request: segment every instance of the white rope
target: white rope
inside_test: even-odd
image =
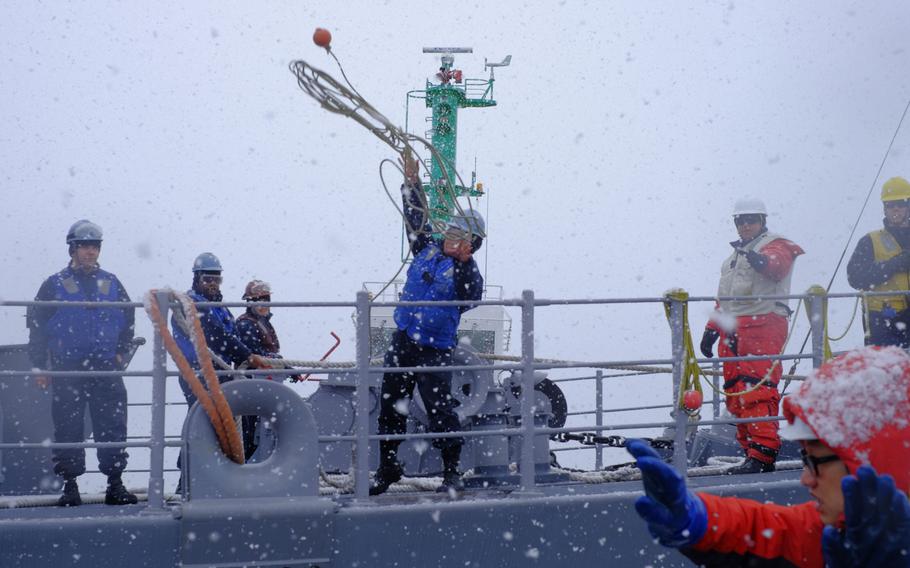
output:
[[[387,493],[402,493],[431,492],[436,490],[442,483],[443,477],[403,477],[399,481],[389,486]],[[349,474],[327,474],[320,467],[320,494],[324,495],[339,494],[348,494],[354,492],[354,483],[353,476]]]
[[[0,497],[0,509],[5,509],[41,507],[56,507],[59,499],[59,495],[43,494],[45,495],[13,495]],[[84,493],[80,494],[81,499],[83,504],[100,504],[104,503],[106,493]],[[135,488],[128,489],[129,492],[135,494],[140,502],[147,501],[147,487]],[[172,496],[165,496],[168,498]]]
[[[599,365],[594,363],[544,358],[536,358],[532,360],[536,364],[572,364],[580,367],[597,368],[645,373],[664,374],[672,373],[672,368],[652,366],[634,365]],[[338,362],[283,359],[264,358],[264,361],[273,366],[285,366],[285,368],[297,367],[308,368],[347,369],[356,367],[356,362]],[[492,361],[522,362],[523,358],[517,356],[477,353],[478,357]],[[723,376],[723,372],[706,369],[702,369],[703,374],[711,376]],[[788,378],[794,380],[800,380],[805,379],[805,375],[785,375],[781,378]],[[371,365],[384,362],[384,358],[375,358],[370,360]]]
[[[652,366],[634,365],[601,365],[590,363],[574,361],[553,359],[535,358],[533,362],[539,364],[569,364],[591,368],[599,368],[646,373],[672,373],[672,368]],[[523,358],[515,356],[479,353],[478,357],[489,360],[495,360],[511,362],[522,362]],[[702,374],[710,376],[723,376],[723,371],[714,371],[710,369],[702,368],[701,370]],[[805,379],[805,375],[784,375],[783,378],[789,378],[795,380],[800,380]]]
[[[445,185],[440,188],[451,201],[456,212],[450,216],[463,219],[471,227],[474,234],[485,237],[478,227],[473,227],[474,219],[473,215],[467,215],[458,201],[454,183],[450,175],[451,166],[432,144],[424,138],[404,131],[393,123],[360,95],[355,89],[346,87],[329,74],[312,66],[304,60],[292,61],[289,68],[295,76],[301,89],[329,112],[342,115],[356,121],[388,145],[400,156],[403,164],[406,156],[416,156],[419,167],[425,168],[425,163],[415,145],[421,146],[431,154],[437,163],[447,166],[441,168],[445,177]],[[431,220],[425,194],[418,192],[425,217],[433,223],[433,232],[440,233],[445,229],[443,223]],[[459,183],[464,187],[464,183],[456,170],[454,173]],[[468,200],[469,210],[474,209]],[[336,60],[343,74],[341,63]],[[422,231],[421,227],[414,230]]]

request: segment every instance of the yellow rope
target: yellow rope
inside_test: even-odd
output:
[[[699,375],[708,374],[697,365],[688,317],[688,302],[689,294],[685,291],[680,289],[668,292],[665,296],[667,300],[664,304],[666,316],[669,322],[670,315],[669,300],[675,300],[683,303],[683,347],[685,360],[678,398],[678,405],[683,408],[683,395],[688,390],[696,390],[703,393]],[[774,360],[765,375],[759,382],[745,390],[736,392],[731,392],[714,387],[711,381],[707,381],[709,388],[727,397],[746,395],[769,383],[770,378],[775,368],[780,364],[780,360]],[[795,328],[797,315],[802,304],[801,299],[794,313],[793,321],[779,355],[783,354]],[[830,346],[827,341],[827,332],[826,335],[826,350],[827,358],[830,358]]]
[[[670,290],[664,295],[668,300],[664,302],[665,314],[670,324],[670,300],[682,302],[683,342],[683,366],[680,380],[677,404],[678,408],[692,415],[698,414],[700,409],[691,411],[684,407],[684,396],[687,391],[694,390],[703,394],[700,378],[702,371],[697,364],[688,316],[688,306],[689,294],[682,289]]]
[[[855,320],[859,305],[863,296],[862,294],[857,297],[854,305],[852,314],[846,328],[842,334],[836,337],[829,337],[829,340],[836,342],[842,340],[847,334],[851,328]],[[827,322],[827,316],[826,319]]]
[[[768,384],[771,376],[775,368],[781,364],[780,360],[774,360],[763,378],[756,384],[742,391],[734,392],[729,392],[722,389],[716,389],[712,383],[708,383],[711,388],[727,397],[736,396],[742,396],[752,392],[763,386]],[[797,307],[793,314],[793,320],[791,324],[786,338],[783,344],[779,355],[783,355],[795,328],[798,314],[802,304],[802,299],[797,303]],[[805,378],[798,375],[787,375],[788,378]]]

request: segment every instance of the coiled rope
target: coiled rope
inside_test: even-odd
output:
[[[380,162],[380,178],[385,191],[393,205],[407,224],[407,219],[388,189],[382,174],[382,167],[387,162],[398,168],[403,175],[403,164],[413,156],[417,157],[418,168],[426,167],[417,148],[423,148],[431,154],[438,164],[443,165],[444,183],[440,185],[434,184],[434,190],[440,193],[456,209],[449,217],[462,219],[473,233],[482,237],[487,236],[475,224],[475,216],[466,214],[457,197],[455,186],[450,174],[454,169],[430,142],[419,136],[407,132],[396,126],[364,98],[349,81],[339,60],[330,52],[338,65],[347,86],[341,83],[329,74],[302,60],[293,61],[288,65],[302,91],[318,102],[323,109],[349,118],[359,123],[394,150],[399,157],[399,164],[387,159]],[[409,227],[412,234],[441,233],[445,230],[445,222],[432,218],[426,196],[423,191],[416,191],[421,206],[417,208],[430,225],[431,231],[425,231],[424,227]],[[380,297],[406,266],[410,250],[396,273],[374,297]],[[459,184],[464,185],[459,173],[455,171]],[[468,200],[468,210],[473,210],[472,203]]]
[[[339,82],[329,74],[312,66],[304,60],[290,62],[289,68],[297,79],[299,87],[326,110],[349,118],[359,123],[394,150],[400,157],[403,163],[406,157],[417,156],[418,167],[425,167],[418,151],[419,146],[428,151],[438,163],[449,165],[447,161],[429,141],[417,135],[406,132],[396,126],[357,92],[348,81],[349,88]],[[462,218],[466,223],[474,224],[474,217],[466,214],[460,203],[456,199],[455,186],[449,172],[451,168],[442,168],[445,177],[442,189],[448,196],[456,212],[451,216]],[[433,219],[428,215],[434,234],[443,232],[445,223]],[[420,191],[420,197],[424,212],[429,213],[425,195]],[[480,236],[485,236],[479,227],[471,226],[472,232]],[[344,75],[343,67],[336,57],[339,67]],[[454,172],[459,182],[463,183],[459,174]],[[423,228],[414,228],[417,232]]]
[[[188,334],[193,343],[206,384],[202,384],[195,371],[185,357],[173,337],[161,312],[157,297],[158,290],[151,290],[144,297],[145,309],[163,340],[166,349],[209,418],[222,450],[233,462],[244,464],[244,454],[242,441],[232,412],[222,390],[214,369],[212,356],[209,352],[194,303],[187,295],[170,289],[162,289],[171,299],[177,302],[176,314],[187,322],[193,322],[188,327]]]

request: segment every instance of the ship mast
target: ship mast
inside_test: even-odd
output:
[[[494,68],[508,66],[511,60],[511,55],[498,63],[485,63],[485,67],[490,69],[489,79],[476,79],[464,78],[462,70],[454,68],[454,54],[474,53],[471,47],[424,47],[423,53],[440,54],[441,65],[434,77],[435,81],[427,80],[425,90],[408,92],[408,98],[424,98],[426,106],[431,109],[430,129],[424,133],[437,151],[425,166],[430,175],[424,187],[430,209],[431,220],[443,223],[449,220],[455,208],[455,199],[459,197],[479,197],[484,195],[484,186],[476,181],[476,171],[472,172],[470,184],[463,185],[457,173],[457,142],[458,110],[464,108],[481,108],[497,106],[493,98]],[[433,226],[442,226],[436,222]]]

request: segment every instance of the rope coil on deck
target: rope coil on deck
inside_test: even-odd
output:
[[[225,398],[213,365],[213,360],[209,352],[194,303],[187,295],[168,289],[160,290],[177,302],[182,312],[175,310],[175,314],[180,314],[185,321],[193,323],[188,327],[190,337],[195,347],[200,366],[208,388],[203,384],[175,341],[161,312],[157,297],[158,290],[153,290],[146,294],[144,303],[146,311],[163,340],[165,347],[210,420],[218,439],[222,451],[233,461],[240,464],[244,463],[244,454],[242,441],[231,409]]]

